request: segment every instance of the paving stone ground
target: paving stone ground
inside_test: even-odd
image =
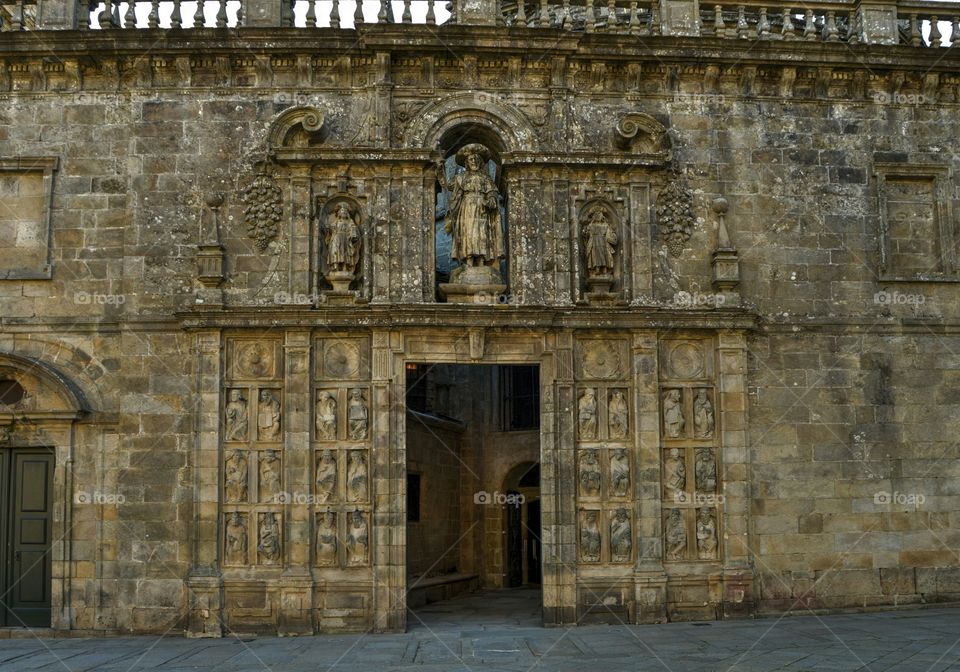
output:
[[[522,590],[478,594],[429,606],[410,614],[408,633],[381,635],[326,635],[299,638],[229,637],[218,640],[187,639],[175,634],[163,637],[65,638],[29,638],[0,640],[0,672],[25,670],[131,672],[140,670],[229,672],[252,671],[390,672],[395,670],[514,672],[770,672],[774,671],[813,672],[867,671],[928,672],[960,671],[960,609],[935,609],[822,616],[809,615],[741,621],[633,626],[598,625],[551,629],[538,627],[537,592]]]

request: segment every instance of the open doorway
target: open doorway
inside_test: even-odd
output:
[[[444,621],[484,623],[517,622],[518,618],[531,625],[542,624],[542,572],[540,478],[540,396],[538,365],[476,365],[409,363],[406,370],[407,533],[406,538],[408,627]]]

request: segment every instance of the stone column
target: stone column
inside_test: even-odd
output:
[[[198,331],[195,336],[197,383],[197,438],[193,453],[194,513],[193,564],[187,583],[190,599],[187,635],[191,637],[222,637],[222,579],[219,568],[220,531],[219,524],[219,462],[220,398],[222,382],[221,359],[221,336],[218,330]]]
[[[750,457],[746,434],[747,420],[747,396],[746,392],[747,356],[746,334],[738,331],[721,331],[718,336],[719,425],[721,430],[722,474],[720,479],[725,499],[722,509],[724,519],[722,530],[724,588],[722,606],[724,618],[751,616],[754,610],[753,575],[749,538],[750,492]]]
[[[657,333],[650,331],[638,331],[633,334],[632,353],[635,396],[634,402],[637,494],[639,500],[635,531],[638,546],[635,584],[636,618],[639,623],[661,622],[666,619],[666,587],[667,579],[663,566],[661,496],[658,348]]]
[[[308,497],[311,492],[311,462],[310,423],[311,417],[310,330],[292,330],[285,333],[284,350],[285,378],[284,383],[284,480],[289,497],[285,505],[283,520],[285,525],[284,570],[280,583],[280,613],[278,617],[278,634],[312,634],[312,577],[310,572],[311,524],[311,508]]]

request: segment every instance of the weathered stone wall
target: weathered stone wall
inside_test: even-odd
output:
[[[82,73],[75,81],[52,71],[39,84],[28,66],[44,56],[18,34],[4,53],[0,121],[4,158],[57,157],[52,184],[50,279],[0,280],[0,351],[45,362],[85,392],[90,411],[75,423],[62,497],[101,496],[70,505],[69,549],[59,575],[72,577],[53,619],[58,628],[161,632],[184,623],[195,597],[183,584],[192,569],[217,565],[196,550],[212,532],[197,521],[218,518],[216,470],[201,471],[200,428],[220,424],[220,390],[203,387],[216,351],[199,356],[196,330],[244,327],[356,330],[379,322],[387,341],[411,325],[492,326],[508,340],[534,331],[647,329],[661,340],[688,326],[709,336],[751,325],[745,382],[724,401],[747,400],[747,424],[723,429],[747,433],[746,458],[722,479],[742,483],[750,505],[743,554],[756,577],[752,595],[739,596],[762,610],[856,607],[957,599],[960,592],[956,561],[960,515],[952,419],[957,411],[956,269],[959,82],[956,56],[865,53],[870,72],[841,45],[764,45],[746,62],[733,63],[736,48],[651,54],[617,36],[523,41],[506,33],[494,51],[459,33],[465,51],[484,53],[484,64],[447,58],[426,32],[423,47],[331,41],[329,57],[291,38],[279,54],[255,31],[244,50],[275,57],[269,78],[242,59],[206,59],[193,45],[158,42],[149,77],[129,65],[147,46],[131,36],[86,52],[69,34],[52,41]],[[449,148],[450,117],[469,119],[476,140],[500,139],[511,239],[510,320],[490,304],[444,313],[432,305],[391,317],[390,306],[433,303],[433,160]],[[316,210],[339,193],[358,202],[367,234],[361,295],[371,303],[306,311],[289,305],[318,303]],[[655,588],[663,571],[659,503],[659,421],[656,357],[635,353],[638,432],[637,570]],[[601,195],[613,204],[627,242],[615,288],[626,305],[586,306],[577,228],[582,206]],[[271,168],[284,200],[278,230],[262,251],[247,233],[242,197],[292,96],[325,114],[321,134],[291,125],[281,139]],[[207,195],[227,194],[219,215],[225,312],[189,317],[197,306],[196,245],[215,239]],[[691,189],[695,222],[678,258],[664,252],[655,199],[673,179],[666,168],[676,167]],[[741,306],[718,305],[710,263],[718,234],[714,198],[727,199],[726,227],[739,256]],[[667,129],[671,157],[647,147],[617,150],[612,129],[626,113],[646,113]],[[897,224],[898,202],[923,203],[927,190],[937,195],[936,221],[922,216],[916,231],[940,231],[939,239],[908,250],[906,238],[882,239],[883,227]],[[553,477],[572,497],[574,401],[558,386],[544,403],[566,417],[541,435],[567,442]],[[364,578],[317,627],[365,627]],[[710,599],[709,615],[735,615],[716,605],[738,601],[702,575],[693,593]],[[309,435],[310,378],[292,370],[301,396],[299,437]],[[386,543],[373,561],[384,576],[401,564]],[[255,604],[273,630],[280,593],[266,601]],[[647,605],[658,603],[632,584],[617,594]],[[573,384],[574,373],[557,369],[544,384]],[[663,618],[662,605],[632,612],[637,619]],[[908,192],[899,202],[877,188],[882,182]],[[892,245],[917,263],[899,270]],[[380,447],[397,430],[375,424]],[[384,465],[372,497],[390,482]],[[577,543],[566,527],[560,545]],[[545,592],[564,596],[568,583]]]

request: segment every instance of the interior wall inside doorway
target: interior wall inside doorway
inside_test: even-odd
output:
[[[516,500],[507,497],[523,494],[525,506],[539,501],[539,380],[537,367],[409,364],[407,371],[407,437],[408,487],[407,558],[408,586],[414,586],[447,577],[474,576],[480,588],[502,588],[517,582],[509,580],[507,544],[508,509]],[[539,535],[539,525],[536,531],[524,529],[521,561],[526,568],[539,549],[531,552],[530,534]],[[538,583],[538,573],[524,570],[522,583]],[[526,507],[518,514],[527,521]]]

